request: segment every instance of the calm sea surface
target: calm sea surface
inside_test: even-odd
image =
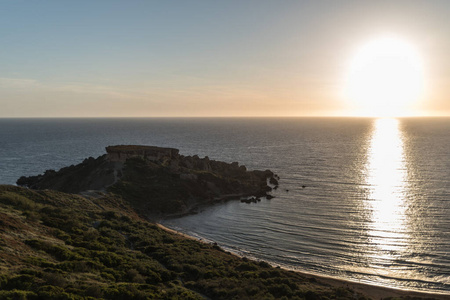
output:
[[[450,118],[402,119],[296,118],[276,119],[238,119],[0,119],[0,183],[13,184],[21,175],[36,175],[48,169],[56,169],[81,162],[86,157],[105,154],[104,146],[116,144],[140,144],[179,148],[181,154],[207,156],[212,159],[230,162],[237,161],[251,169],[271,169],[281,177],[279,189],[273,193],[276,198],[249,205],[236,201],[211,207],[198,214],[162,222],[167,226],[203,239],[214,241],[230,251],[292,269],[385,286],[450,294]]]

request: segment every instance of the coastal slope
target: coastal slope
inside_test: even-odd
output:
[[[38,191],[12,186],[0,186],[0,299],[219,299],[347,299],[355,295],[354,291],[320,282],[312,277],[272,267],[268,263],[252,261],[229,254],[213,244],[206,244],[168,232],[140,217],[126,201],[111,194],[91,198],[50,190]]]

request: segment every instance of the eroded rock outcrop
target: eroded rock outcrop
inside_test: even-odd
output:
[[[64,168],[58,171],[48,170],[42,175],[20,178],[16,184],[36,189],[52,189],[72,193],[81,193],[88,190],[108,191],[124,198],[145,214],[162,215],[187,213],[202,205],[250,196],[261,197],[267,196],[271,189],[267,183],[278,184],[275,174],[269,170],[261,171],[248,171],[245,166],[240,166],[237,162],[229,163],[212,160],[207,157],[187,156],[180,155],[178,149],[149,146],[121,145],[106,147],[107,154],[94,159],[90,158],[77,165]]]

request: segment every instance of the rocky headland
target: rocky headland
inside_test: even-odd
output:
[[[99,191],[111,193],[122,197],[147,216],[157,216],[178,215],[193,212],[199,207],[232,199],[258,199],[262,197],[271,197],[268,193],[272,190],[272,186],[278,186],[277,176],[269,170],[261,171],[256,170],[250,171],[236,162],[230,163],[212,160],[207,157],[187,156],[180,155],[178,149],[149,146],[124,145],[106,147],[106,154],[96,158],[87,158],[82,163],[63,168],[58,171],[48,170],[41,175],[18,178],[17,185],[39,190],[50,189],[68,193],[84,194]]]

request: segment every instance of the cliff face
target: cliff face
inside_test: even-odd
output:
[[[200,205],[215,203],[230,199],[238,199],[249,196],[264,197],[271,189],[267,184],[267,180],[276,184],[275,175],[270,171],[247,171],[246,166],[240,166],[237,162],[229,163],[211,160],[207,157],[187,156],[180,155],[178,149],[145,146],[121,145],[106,147],[107,154],[96,159],[90,158],[78,165],[67,167],[58,171],[48,170],[42,175],[20,178],[16,184],[36,189],[52,189],[72,193],[79,193],[89,190],[96,190],[107,191],[121,196],[146,215],[161,215],[185,213],[191,211]]]

